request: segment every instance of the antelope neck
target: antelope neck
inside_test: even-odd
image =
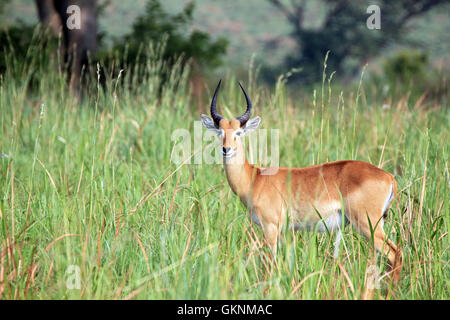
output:
[[[233,158],[229,159],[224,158],[224,167],[228,182],[231,188],[235,194],[239,196],[244,203],[247,203],[250,194],[253,176],[255,168],[253,165],[249,164],[245,156],[244,149],[241,143],[239,143],[236,154]]]

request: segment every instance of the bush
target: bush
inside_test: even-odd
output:
[[[380,80],[387,86],[390,97],[397,97],[409,92],[412,99],[416,99],[421,95],[425,93],[428,100],[434,100],[440,104],[445,103],[447,98],[447,84],[445,71],[435,69],[429,62],[428,54],[417,50],[401,50],[391,57],[385,59],[383,66],[383,74]]]
[[[405,50],[399,52],[394,56],[390,58],[386,59],[383,68],[385,74],[389,80],[393,83],[400,81],[403,82],[408,82],[412,81],[417,78],[424,79],[426,69],[428,65],[428,54],[418,51],[409,51]]]
[[[212,40],[210,36],[205,32],[199,31],[186,32],[193,19],[194,2],[187,4],[182,12],[176,15],[172,16],[165,12],[158,0],[148,0],[145,13],[134,22],[131,33],[121,39],[116,40],[112,50],[113,55],[110,50],[104,51],[100,55],[104,61],[109,61],[112,55],[115,62],[118,58],[121,65],[145,63],[148,58],[148,46],[163,42],[165,43],[163,55],[164,60],[171,64],[180,59],[181,59],[183,64],[192,59],[199,65],[203,67],[213,68],[222,64],[222,57],[226,52],[228,41],[223,38]]]

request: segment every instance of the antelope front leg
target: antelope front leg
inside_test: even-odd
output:
[[[267,225],[263,225],[263,231],[265,239],[268,245],[271,249],[274,257],[276,258],[277,247],[279,230],[278,226],[274,224],[265,224]]]

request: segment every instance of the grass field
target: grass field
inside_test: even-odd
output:
[[[366,289],[367,271],[377,266],[384,275],[386,262],[380,257],[374,260],[369,242],[348,226],[344,233],[344,243],[338,260],[332,258],[333,236],[311,232],[284,231],[276,265],[267,261],[268,250],[263,244],[261,230],[251,224],[244,207],[229,188],[221,165],[173,164],[170,159],[174,142],[170,138],[175,129],[183,128],[193,132],[194,123],[207,108],[207,104],[199,106],[190,101],[187,77],[174,67],[170,82],[164,86],[161,99],[156,98],[159,80],[154,71],[164,67],[155,59],[144,68],[148,75],[145,81],[130,80],[126,72],[108,82],[111,88],[103,92],[95,83],[90,86],[90,93],[81,103],[67,91],[64,78],[36,57],[24,64],[11,59],[10,70],[0,76],[0,292],[0,299],[339,299],[361,299]],[[259,88],[250,75],[248,79],[242,79],[254,102],[254,114],[262,117],[262,129],[280,129],[280,166],[305,166],[338,159],[356,159],[371,162],[394,174],[399,184],[399,196],[390,211],[385,228],[390,238],[401,246],[404,254],[404,268],[398,288],[391,288],[387,277],[383,277],[374,298],[404,299],[449,299],[449,209],[448,200],[449,118],[448,105],[438,106],[405,98],[393,102],[390,108],[381,108],[383,101],[375,98],[377,88],[367,88],[363,79],[357,89],[335,93],[328,85],[328,77],[316,91],[307,92],[304,99],[294,101],[288,97],[282,80],[271,90]],[[240,113],[245,104],[234,79],[228,78],[218,103],[226,115]],[[116,84],[128,80],[132,81],[133,91]]]

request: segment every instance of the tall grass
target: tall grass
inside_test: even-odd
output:
[[[284,232],[276,263],[269,263],[260,228],[252,225],[242,204],[229,188],[221,165],[174,164],[170,160],[174,143],[170,136],[175,129],[184,128],[193,132],[194,123],[208,107],[191,104],[186,73],[179,68],[165,69],[171,74],[159,98],[157,89],[162,80],[154,73],[164,66],[156,53],[142,69],[144,80],[132,79],[128,70],[108,80],[108,89],[104,90],[94,81],[90,86],[90,94],[81,102],[69,93],[63,75],[32,55],[19,78],[12,68],[0,77],[0,153],[4,154],[0,159],[0,298],[5,299],[247,299],[358,299],[363,297],[369,270],[375,265],[385,274],[384,258],[373,259],[370,243],[350,227],[345,228],[342,250],[337,261],[332,256],[332,236],[313,232]],[[356,159],[370,162],[394,174],[399,184],[399,195],[390,212],[385,227],[391,239],[400,245],[404,254],[404,270],[398,287],[392,289],[387,276],[381,279],[381,288],[375,292],[375,298],[408,299],[448,299],[449,264],[448,147],[448,106],[435,106],[403,99],[382,110],[379,102],[366,96],[364,79],[358,89],[334,93],[329,84],[329,74],[325,73],[323,85],[300,101],[288,98],[283,78],[273,90],[256,87],[254,79],[244,79],[255,106],[253,114],[263,116],[262,128],[280,129],[280,166],[303,166],[341,159]],[[232,77],[227,80],[219,102],[225,115],[242,113],[243,99]],[[73,270],[80,270],[80,289],[71,289]],[[30,90],[29,79],[38,76],[38,84]],[[132,83],[132,87],[122,87],[121,83]]]

